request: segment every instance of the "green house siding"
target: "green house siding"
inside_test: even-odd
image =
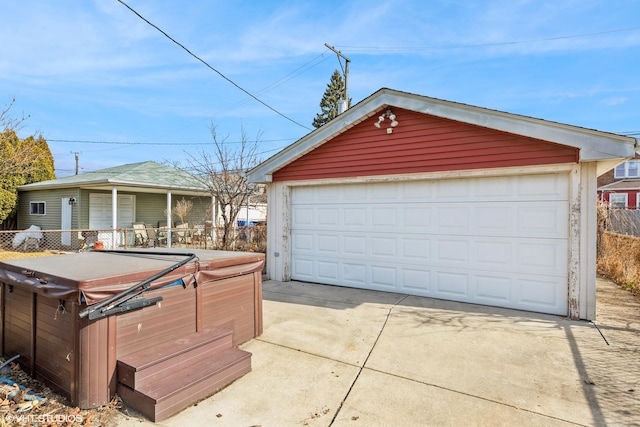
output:
[[[136,221],[151,225],[156,228],[161,223],[166,222],[166,208],[167,198],[166,194],[136,194]],[[174,194],[172,197],[172,206],[174,209],[178,201],[184,199],[192,202],[193,208],[191,212],[185,221],[191,225],[200,224],[204,224],[204,220],[210,220],[210,218],[206,216],[211,202],[211,197],[202,197]],[[173,219],[174,224],[180,223],[180,221],[174,214]]]
[[[45,230],[59,230],[61,227],[61,206],[63,198],[76,198],[77,202],[72,209],[72,228],[78,228],[78,213],[80,209],[79,192],[77,189],[60,189],[58,190],[46,190],[23,192],[19,192],[18,210],[18,229],[25,229],[32,225],[36,225]],[[36,215],[30,213],[30,206],[31,202],[44,202],[46,206],[45,215]]]
[[[61,230],[61,207],[62,199],[72,197],[76,199],[76,203],[72,209],[72,229],[89,229],[89,199],[91,193],[109,194],[111,192],[105,191],[70,189],[56,189],[52,190],[36,190],[20,192],[19,201],[18,228],[25,229],[32,225],[36,225],[45,230]],[[142,222],[157,227],[160,222],[166,220],[166,212],[167,195],[159,193],[135,193],[122,191],[119,195],[131,194],[135,195],[136,205],[136,222]],[[211,197],[200,197],[187,195],[173,194],[172,199],[173,208],[179,200],[185,199],[193,202],[193,208],[186,220],[189,224],[202,224],[211,217],[210,211]],[[46,207],[45,215],[30,215],[30,202],[44,202]],[[174,215],[174,223],[180,223],[179,219]]]
[[[89,190],[84,190],[84,189],[80,191],[79,201],[78,199],[78,206],[81,208],[78,210],[79,214],[79,224],[78,229],[89,229],[89,194],[92,192]]]
[[[62,206],[63,198],[75,198],[75,203],[63,206],[71,211],[71,224],[66,223],[64,229],[82,230],[111,228],[111,203],[113,191],[117,191],[118,199],[118,226],[126,229],[140,222],[156,227],[167,219],[167,193],[171,193],[172,208],[182,199],[190,200],[193,205],[192,211],[184,220],[191,227],[203,224],[211,218],[211,208],[212,198],[196,177],[184,171],[153,162],[140,162],[58,179],[24,185],[19,188],[18,225],[20,229],[25,229],[32,225],[40,226],[44,231],[56,231],[49,234],[56,242],[50,241],[52,247],[60,246],[62,234],[65,238],[70,234],[58,232],[62,229],[62,216],[65,211]],[[31,214],[30,206],[31,202],[42,202],[46,208],[43,214]],[[71,233],[71,244],[74,248],[80,243],[78,238],[80,233]],[[183,222],[173,213],[173,224]]]

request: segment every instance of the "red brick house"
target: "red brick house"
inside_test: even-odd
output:
[[[637,209],[640,205],[640,155],[636,154],[633,159],[621,163],[598,178],[598,197],[600,201],[604,202],[613,207],[622,208]]]

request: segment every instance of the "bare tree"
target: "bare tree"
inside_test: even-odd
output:
[[[180,218],[181,224],[185,224],[185,221],[187,217],[191,212],[193,208],[193,202],[187,200],[183,197],[181,200],[177,201],[174,210],[175,215]]]
[[[257,150],[261,135],[260,131],[256,137],[255,141],[248,140],[244,127],[241,128],[241,140],[236,142],[228,142],[228,136],[222,137],[218,134],[216,126],[213,122],[210,129],[213,141],[213,154],[204,150],[200,151],[197,156],[190,156],[188,161],[192,173],[198,177],[207,188],[215,201],[217,211],[215,217],[222,219],[222,232],[219,237],[220,243],[220,249],[227,250],[232,249],[234,237],[234,225],[241,207],[246,206],[251,195],[255,194],[257,190],[256,184],[248,183],[246,176],[246,171],[258,163]]]

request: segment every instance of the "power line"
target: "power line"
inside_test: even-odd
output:
[[[176,40],[170,36],[164,31],[137,12],[122,0],[116,0],[123,5],[145,22],[157,30],[166,37],[185,51],[194,58],[219,75],[224,79],[243,92],[252,98],[277,114],[289,121],[307,130],[313,130],[280,112],[255,96],[251,93],[240,86],[202,59]]]
[[[324,52],[306,63],[302,65],[295,70],[282,77],[282,78],[268,85],[256,93],[262,94],[272,90],[282,85],[288,81],[291,80],[301,74],[327,60],[329,58],[324,56]],[[230,106],[223,109],[216,113],[216,115],[222,112],[227,111],[244,104],[250,99],[244,99],[239,101]],[[319,58],[325,58],[320,60],[318,60]]]
[[[371,46],[358,46],[342,45],[339,47],[362,51],[378,51],[397,52],[404,51],[408,52],[412,51],[431,50],[443,50],[463,48],[471,48],[486,47],[510,45],[532,43],[546,41],[553,41],[566,39],[590,37],[596,36],[623,32],[638,31],[640,27],[632,27],[628,28],[619,29],[590,33],[562,36],[557,36],[545,38],[487,43],[451,45],[439,46],[391,46],[387,47]]]
[[[256,156],[258,156],[269,153],[282,150],[282,149],[286,148],[286,146],[284,147],[278,147],[258,152],[255,153]],[[79,168],[79,169],[83,170],[84,173],[97,172],[103,170],[101,169],[93,169]],[[55,171],[66,172],[72,172],[75,170],[73,169],[67,169],[55,168]],[[240,158],[230,158],[231,161],[239,159]],[[182,168],[186,170],[188,168]],[[115,175],[118,172],[114,172]],[[214,163],[217,164],[218,162]],[[77,168],[76,171],[77,173]]]
[[[68,143],[91,144],[118,145],[137,145],[144,146],[142,145],[161,146],[197,146],[212,145],[213,141],[207,142],[191,143],[169,142],[164,143],[156,142],[141,142],[119,141],[105,141],[83,140],[57,139],[47,139],[48,142],[63,142]],[[285,139],[260,140],[260,142],[275,142],[292,141],[296,138],[289,138]],[[239,144],[243,141],[225,141],[224,144]]]

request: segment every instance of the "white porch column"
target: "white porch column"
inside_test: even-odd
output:
[[[117,215],[118,209],[118,194],[117,187],[113,186],[112,189],[112,228],[111,249],[117,249],[117,229],[118,219]]]
[[[171,212],[172,200],[172,195],[171,191],[168,191],[167,194],[166,220],[167,226],[167,247],[171,249],[172,237],[172,216]]]
[[[211,196],[211,217],[212,225],[210,233],[211,233],[212,245],[213,248],[217,247],[215,246],[217,241],[217,222],[216,207],[217,209],[215,196]]]

